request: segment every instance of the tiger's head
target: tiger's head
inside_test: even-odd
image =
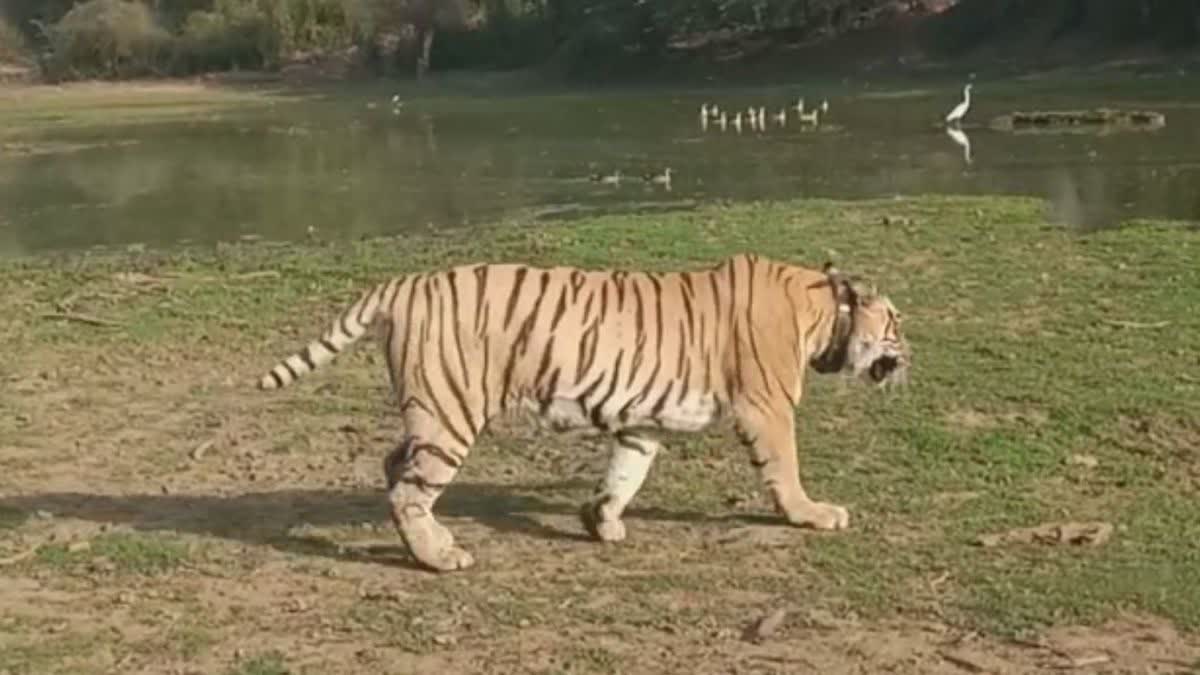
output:
[[[889,299],[875,288],[845,277],[827,262],[824,269],[837,304],[837,312],[827,348],[813,360],[813,365],[819,372],[841,372],[850,374],[882,387],[907,383],[912,350],[901,332],[901,315]]]

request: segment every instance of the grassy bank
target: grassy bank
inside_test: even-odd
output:
[[[1099,651],[1115,666],[1142,671],[1158,658],[1200,665],[1200,652],[1185,639],[1200,627],[1200,431],[1192,405],[1199,397],[1198,232],[1178,224],[1146,223],[1081,237],[1047,225],[1035,200],[931,198],[852,203],[818,201],[707,208],[688,213],[600,218],[548,226],[505,223],[475,231],[470,239],[433,236],[300,246],[245,244],[167,253],[87,254],[0,262],[0,285],[8,320],[0,325],[0,606],[0,672],[158,672],[181,666],[208,672],[432,672],[435,666],[493,672],[660,672],[677,668],[842,671],[958,672],[959,663],[1026,672]],[[386,520],[378,461],[399,436],[376,344],[364,344],[329,369],[282,393],[266,395],[251,388],[257,375],[318,331],[363,285],[390,274],[483,259],[663,269],[705,265],[741,249],[815,265],[828,258],[875,279],[902,309],[915,353],[914,385],[900,397],[886,397],[830,379],[815,379],[799,414],[803,478],[812,495],[849,506],[853,528],[831,536],[789,529],[772,517],[743,453],[727,429],[673,439],[626,518],[631,540],[609,548],[583,540],[574,512],[602,471],[604,446],[506,425],[482,441],[440,507],[446,522],[482,563],[466,574],[437,577],[412,568]],[[975,544],[977,537],[1067,521],[1109,523],[1113,536],[1098,545]],[[776,634],[761,643],[740,639],[745,625],[779,607],[790,611]]]

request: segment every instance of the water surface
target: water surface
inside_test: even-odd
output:
[[[707,201],[810,197],[872,197],[929,193],[1033,195],[1049,198],[1052,218],[1075,228],[1107,227],[1137,216],[1200,221],[1200,98],[1185,91],[1148,100],[1101,88],[1082,94],[1053,93],[1027,94],[1010,85],[990,93],[987,84],[977,81],[972,109],[958,139],[937,126],[961,93],[947,85],[912,92],[806,91],[800,86],[697,92],[587,92],[486,98],[463,96],[407,100],[397,111],[383,93],[341,93],[218,114],[202,112],[149,123],[112,122],[83,129],[50,127],[29,140],[37,152],[0,152],[0,255],[93,247],[224,241],[250,236],[281,240],[355,237],[471,225],[511,216],[520,223],[606,211],[688,208]],[[1013,134],[988,129],[990,118],[1013,110],[1101,107],[1152,108],[1167,114],[1167,126],[1156,131],[1097,134]],[[766,106],[767,130],[700,128],[698,109],[702,102],[714,102],[729,110]],[[826,98],[831,107],[818,126],[798,124],[792,109],[784,127],[772,115],[805,94],[809,107]],[[641,179],[671,167],[671,189]],[[595,182],[588,176],[619,171],[625,178],[618,184]]]

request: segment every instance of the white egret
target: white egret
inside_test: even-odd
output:
[[[959,124],[969,109],[970,105],[970,93],[973,85],[969,83],[964,87],[963,94],[964,98],[951,112],[947,114],[945,120],[947,124]]]

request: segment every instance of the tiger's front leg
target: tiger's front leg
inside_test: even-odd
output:
[[[738,431],[751,456],[751,463],[758,469],[761,479],[771,495],[777,510],[793,525],[823,530],[839,530],[849,526],[849,512],[840,505],[810,500],[799,480],[794,413],[790,406],[782,405],[767,407],[746,404],[736,409]]]
[[[661,446],[658,442],[629,432],[621,432],[616,435],[610,460],[605,477],[597,486],[594,497],[582,507],[580,516],[586,529],[597,539],[607,542],[617,542],[625,539],[626,533],[624,525],[620,518],[625,508],[642,485]]]

